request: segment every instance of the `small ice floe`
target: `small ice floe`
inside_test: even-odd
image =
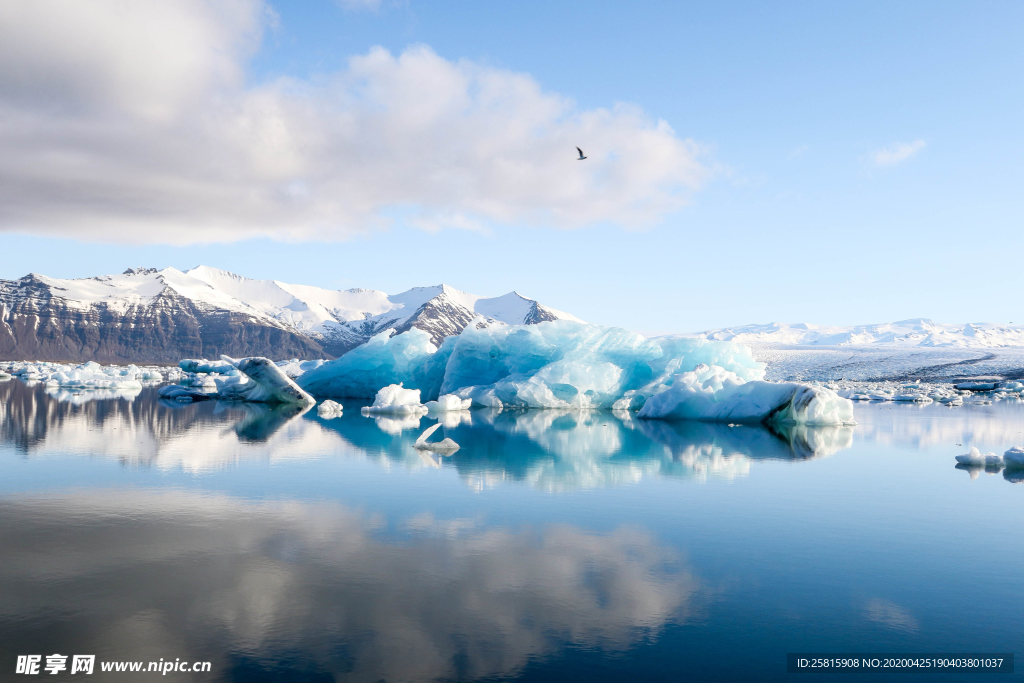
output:
[[[450,438],[446,438],[439,442],[427,442],[426,439],[442,425],[438,422],[425,430],[417,439],[414,444],[415,449],[431,451],[443,455],[449,455],[457,451],[460,447],[455,441]]]
[[[420,389],[404,389],[401,383],[387,386],[379,390],[372,405],[361,409],[362,414],[378,414],[383,413],[403,415],[421,414],[427,412],[427,408],[420,403]]]
[[[939,403],[950,406],[962,406],[964,403],[963,399],[958,394],[953,396],[947,396],[937,399]]]
[[[159,397],[170,400],[174,400],[185,403],[194,401],[207,400],[213,397],[193,387],[189,387],[178,385],[166,385],[159,388],[157,393]]]
[[[908,393],[906,394],[898,394],[892,397],[892,401],[899,402],[930,403],[934,400],[925,395],[917,393]]]
[[[1007,469],[1020,469],[1024,470],[1024,448],[1018,447],[1013,447],[1004,452],[1003,459],[1004,464]]]
[[[343,412],[343,405],[332,400],[325,400],[318,405],[317,410],[318,416],[325,419],[330,419],[340,417]]]
[[[4,372],[0,371],[0,381],[9,380],[13,378],[13,376]]]
[[[435,401],[430,401],[424,404],[429,412],[434,413],[469,410],[472,404],[472,399],[469,398],[463,399],[453,394],[446,394],[441,396]]]
[[[66,364],[46,362],[18,362],[10,364],[5,371],[26,381],[40,381],[48,386],[70,388],[80,390],[141,390],[144,382],[151,384],[157,384],[163,380],[162,374],[155,368],[141,368],[135,365],[121,366],[111,365],[105,366],[93,361],[80,364]]]
[[[891,401],[893,397],[888,393],[874,393],[868,394],[868,400],[875,401]]]
[[[954,456],[959,464],[978,467],[1002,467],[1004,459],[994,453],[982,454],[977,447],[971,447],[969,454]]]
[[[982,392],[996,390],[998,382],[962,382],[954,385],[955,388],[959,390],[965,390],[975,392]]]

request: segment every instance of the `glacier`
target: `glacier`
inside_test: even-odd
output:
[[[460,335],[448,337],[438,348],[427,333],[415,328],[395,336],[390,329],[346,354],[300,375],[296,382],[304,390],[320,398],[378,398],[378,392],[391,385],[403,385],[404,390],[417,390],[429,403],[449,395],[478,407],[533,409],[613,409],[637,411],[640,418],[744,422],[771,421],[827,425],[853,423],[852,402],[823,387],[794,383],[777,384],[764,381],[765,365],[754,360],[748,347],[732,342],[677,337],[649,339],[628,330],[565,320],[548,321],[533,325],[485,325],[481,319],[467,325]],[[390,404],[383,402],[374,413]]]

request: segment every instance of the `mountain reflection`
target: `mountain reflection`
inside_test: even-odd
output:
[[[641,529],[625,528],[597,534],[566,525],[527,529],[478,526],[473,520],[443,520],[424,513],[393,526],[338,504],[286,501],[250,502],[219,495],[146,490],[0,499],[0,542],[5,560],[0,566],[0,645],[4,661],[26,652],[96,653],[99,659],[152,660],[177,657],[213,661],[214,671],[262,670],[280,673],[305,668],[350,681],[464,679],[512,675],[528,663],[572,645],[618,652],[654,637],[668,623],[683,623],[698,615],[709,593],[680,557]]]
[[[134,398],[96,399],[81,403],[54,400],[41,385],[32,386],[16,380],[0,382],[0,446],[12,447],[30,457],[77,455],[118,460],[126,465],[200,472],[214,470],[245,461],[271,461],[318,458],[328,454],[348,452],[349,446],[340,436],[297,418],[305,411],[289,406],[272,407],[261,404],[230,403],[210,401],[194,404],[183,404],[157,399],[155,388],[145,388]]]
[[[769,429],[761,426],[639,420],[627,412],[505,411],[476,410],[433,417],[365,418],[353,404],[339,417],[324,420],[311,411],[294,407],[210,401],[184,404],[157,399],[155,390],[147,387],[136,397],[93,400],[82,404],[54,400],[42,387],[11,381],[0,384],[0,441],[32,456],[54,454],[114,458],[127,465],[200,473],[252,461],[300,460],[342,456],[373,460],[389,468],[453,468],[468,485],[478,490],[518,481],[551,492],[631,484],[645,477],[726,478],[748,475],[752,461],[768,459],[799,460],[827,456],[852,444],[852,427],[813,428],[804,426]],[[453,456],[443,457],[413,449],[414,439],[438,418],[444,425],[435,438],[451,437],[462,447]]]

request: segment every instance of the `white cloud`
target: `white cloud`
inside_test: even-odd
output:
[[[926,144],[924,140],[919,139],[909,143],[897,142],[885,148],[874,151],[871,156],[875,164],[879,166],[888,166],[900,163],[912,157],[925,148]]]
[[[262,234],[285,239],[334,239],[385,225],[396,211],[427,227],[533,224],[571,228],[605,221],[631,228],[647,225],[682,207],[711,172],[700,160],[702,148],[631,105],[582,110],[564,97],[544,90],[528,75],[442,58],[425,46],[415,46],[396,56],[378,47],[352,59],[339,72],[308,81],[284,79],[252,87],[244,84],[244,62],[257,48],[270,11],[257,0],[118,1],[33,0],[0,6],[0,215],[0,228],[111,241],[188,243],[240,239]],[[588,161],[576,162],[575,145],[587,151]]]

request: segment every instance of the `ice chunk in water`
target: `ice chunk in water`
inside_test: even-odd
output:
[[[772,383],[757,380],[746,382],[735,373],[721,367],[702,364],[692,371],[679,374],[674,377],[670,386],[646,400],[637,417],[659,419],[685,419],[745,423],[765,421],[817,425],[853,424],[853,402],[824,387],[790,383]]]
[[[1007,468],[1015,469],[1024,468],[1024,448],[1018,447],[1012,447],[1005,452],[1003,456],[1003,460]]]
[[[955,456],[956,461],[962,465],[979,466],[998,467],[1002,465],[1002,459],[994,453],[982,454],[978,448],[971,446],[969,454]]]
[[[325,400],[318,405],[317,412],[319,416],[326,419],[330,419],[341,416],[343,412],[343,405],[332,400]]]
[[[443,425],[440,421],[438,423],[426,429],[414,443],[414,447],[418,449],[432,451],[444,455],[449,455],[457,451],[460,447],[455,441],[450,438],[446,438],[439,442],[427,442],[426,439],[435,431]]]
[[[245,358],[238,360],[222,355],[222,359],[243,374],[248,381],[244,382],[229,380],[218,380],[218,394],[224,397],[232,397],[247,401],[273,403],[293,403],[303,405],[312,405],[316,401],[304,391],[276,365],[267,358],[259,357]]]
[[[165,399],[182,401],[184,402],[196,400],[207,400],[212,397],[194,388],[177,385],[164,385],[158,389],[158,396]]]
[[[472,406],[472,399],[463,399],[452,394],[441,395],[438,400],[426,402],[425,407],[432,413],[437,413],[467,410]]]
[[[225,375],[238,375],[237,369],[230,363],[224,360],[190,359],[184,359],[179,362],[179,368],[185,372],[196,373],[215,373]]]
[[[362,413],[418,414],[426,412],[426,408],[420,404],[420,389],[404,389],[401,384],[395,384],[383,388],[377,392],[373,405],[362,409]]]
[[[134,364],[125,367],[113,365],[105,366],[93,361],[80,364],[67,364],[44,362],[15,363],[18,367],[12,368],[12,374],[28,381],[34,380],[42,382],[51,387],[64,387],[83,390],[105,390],[136,393],[142,389],[142,381],[158,382],[163,379],[161,373],[154,368],[140,368]]]

